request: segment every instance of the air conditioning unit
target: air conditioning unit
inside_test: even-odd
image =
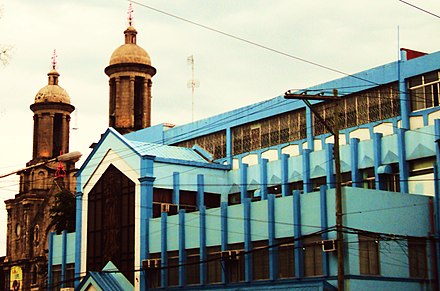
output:
[[[228,250],[226,251],[222,251],[221,254],[221,259],[224,260],[230,260],[232,261],[239,260],[240,256],[240,251],[238,250]]]
[[[142,265],[143,269],[151,269],[160,268],[161,266],[161,260],[159,259],[147,259],[142,261]]]
[[[74,288],[72,287],[68,287],[64,288],[60,288],[60,291],[74,291]]]
[[[333,238],[332,240],[323,240],[322,243],[322,248],[323,252],[332,252],[336,250],[336,242]]]

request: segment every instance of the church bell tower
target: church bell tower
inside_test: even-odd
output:
[[[125,43],[116,49],[111,56],[109,66],[105,68],[105,72],[109,77],[109,126],[115,128],[121,135],[151,126],[151,96],[152,78],[155,74],[156,70],[151,64],[150,57],[146,51],[136,44],[137,31],[132,25],[132,9],[130,4],[128,21],[129,27],[124,31],[125,39]]]

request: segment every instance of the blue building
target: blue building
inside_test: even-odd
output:
[[[440,52],[427,54],[402,49],[402,60],[308,88],[306,93],[331,95],[334,88],[339,90],[338,101],[313,102],[312,107],[330,126],[334,121],[334,107],[339,106],[340,143],[343,201],[343,242],[336,241],[335,220],[335,174],[333,156],[334,138],[316,117],[301,101],[287,100],[282,96],[181,126],[163,124],[137,130],[123,130],[107,129],[77,174],[77,201],[76,234],[53,236],[49,251],[49,285],[54,291],[73,279],[78,290],[106,289],[101,285],[110,280],[117,291],[128,284],[121,276],[109,278],[105,274],[122,274],[136,290],[156,289],[305,290],[336,290],[337,264],[335,244],[344,243],[345,285],[347,290],[434,290],[438,289],[439,251],[439,153],[440,121],[439,93]],[[114,115],[109,122],[116,124],[118,116]]]

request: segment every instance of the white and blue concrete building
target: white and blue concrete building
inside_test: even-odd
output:
[[[344,242],[336,242],[335,221],[335,185],[333,153],[333,137],[301,101],[287,100],[282,96],[181,126],[158,125],[122,135],[112,128],[107,129],[77,174],[77,202],[76,233],[53,237],[49,250],[49,286],[56,290],[51,272],[59,269],[66,276],[66,266],[74,264],[75,286],[84,290],[82,280],[93,280],[89,272],[99,272],[110,262],[138,290],[156,289],[305,290],[336,290],[337,260],[334,243],[344,243],[345,285],[347,290],[434,290],[438,289],[439,251],[439,166],[440,110],[439,104],[440,78],[440,53],[424,54],[402,49],[402,60],[309,88],[309,94],[322,93],[329,96],[334,88],[339,90],[340,149],[342,177]],[[335,101],[313,103],[313,107],[330,125],[333,121]]]

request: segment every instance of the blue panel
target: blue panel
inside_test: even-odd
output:
[[[399,98],[400,100],[400,112],[402,120],[402,128],[409,130],[410,128],[409,114],[410,110],[409,96],[407,93],[407,88],[406,84],[405,79],[402,73],[402,68],[403,58],[401,57],[402,60],[397,61],[398,79]],[[400,52],[403,53],[403,51]]]
[[[227,127],[226,130],[226,151],[227,163],[228,165],[232,165],[232,132],[231,127]]]
[[[228,248],[228,223],[227,225],[228,217],[228,202],[222,202],[221,205],[221,251],[226,251]],[[226,266],[224,261],[221,262],[222,266],[222,283],[226,283],[227,281],[227,275],[225,271]]]

